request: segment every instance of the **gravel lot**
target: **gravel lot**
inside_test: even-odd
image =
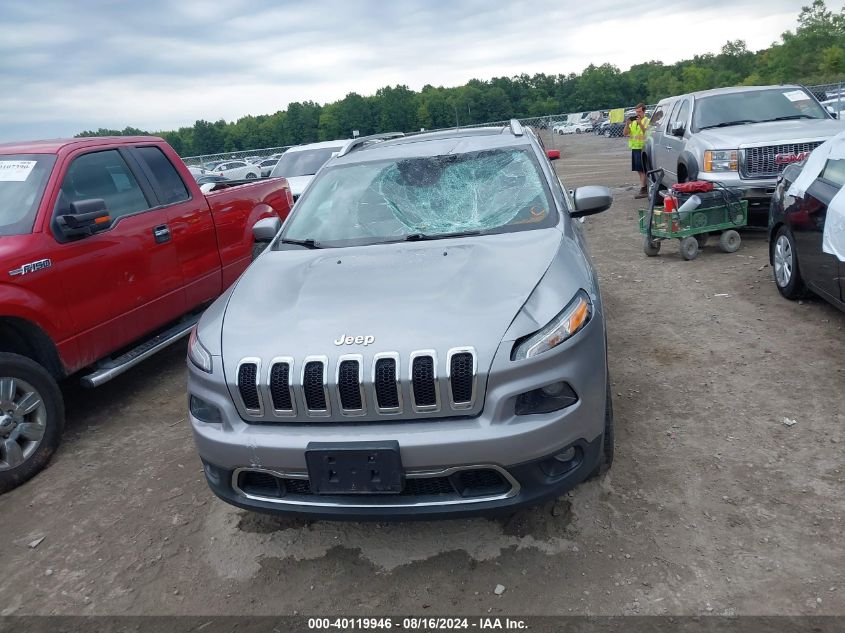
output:
[[[185,417],[184,343],[96,391],[67,386],[68,427],[65,442],[50,467],[33,481],[0,498],[0,614],[507,614],[845,614],[843,407],[845,315],[821,301],[787,302],[774,289],[763,233],[744,233],[741,251],[730,256],[708,246],[694,262],[684,262],[670,243],[658,258],[646,259],[636,227],[633,182],[624,141],[582,135],[555,139],[564,156],[556,163],[568,188],[590,183],[612,185],[617,200],[610,211],[588,219],[585,227],[601,277],[607,312],[617,438],[616,464],[604,479],[585,484],[555,503],[523,512],[510,519],[398,524],[369,524],[286,521],[242,512],[216,500],[206,486]],[[784,416],[798,421],[785,427]]]

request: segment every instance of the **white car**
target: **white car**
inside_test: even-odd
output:
[[[278,163],[279,157],[269,157],[264,159],[256,161],[254,165],[260,169],[260,173],[261,177],[268,177],[272,171],[273,167]]]
[[[585,122],[579,122],[564,124],[556,127],[552,130],[560,135],[579,134],[587,132],[592,132],[593,128],[592,124],[589,120]]]
[[[831,98],[820,102],[822,106],[826,108],[830,113],[839,119],[843,119],[843,113],[845,113],[845,96],[841,96],[839,97]]]
[[[311,181],[319,169],[336,153],[344,146],[347,140],[335,140],[296,146],[289,149],[284,153],[270,173],[270,178],[283,177],[287,179],[294,199],[298,198]]]
[[[209,173],[222,176],[230,180],[255,179],[260,176],[260,169],[255,165],[250,164],[242,160],[232,160],[221,163],[214,167]]]
[[[193,165],[188,165],[188,169],[191,174],[196,177],[209,173],[208,170],[202,167]]]

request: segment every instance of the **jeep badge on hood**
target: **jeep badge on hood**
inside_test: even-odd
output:
[[[335,340],[334,343],[336,346],[345,345],[354,345],[352,344],[368,346],[374,342],[374,336],[370,335],[362,336],[349,336],[341,335],[339,339]]]

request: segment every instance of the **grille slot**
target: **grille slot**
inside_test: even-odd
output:
[[[261,407],[257,383],[258,369],[257,363],[251,362],[243,362],[238,369],[238,390],[245,408],[251,412],[256,412],[260,411]]]
[[[273,403],[273,407],[276,411],[289,412],[293,412],[293,402],[290,387],[290,380],[291,364],[286,362],[276,362],[271,368],[269,382],[271,396]]]
[[[775,177],[785,168],[787,164],[776,164],[775,157],[779,154],[798,154],[811,151],[820,145],[821,141],[816,142],[796,143],[747,148],[743,150],[744,156],[741,166],[741,176],[753,178],[764,177]]]
[[[327,403],[324,385],[325,365],[322,361],[309,361],[304,364],[302,385],[306,406],[311,411],[327,411]]]
[[[429,355],[420,355],[412,358],[411,376],[413,397],[415,407],[428,409],[437,407],[437,396],[435,378],[435,365],[433,356]]]
[[[456,404],[468,405],[474,400],[474,381],[475,377],[474,358],[471,352],[457,352],[452,355],[450,359],[450,383],[452,402]]]
[[[378,409],[399,409],[400,405],[398,388],[397,383],[397,361],[393,358],[381,358],[376,360],[374,368],[374,387],[376,395],[377,405]]]
[[[361,363],[357,360],[347,359],[340,362],[338,366],[337,382],[337,386],[341,407],[345,411],[359,411],[363,410],[363,400],[361,391],[360,376],[360,367]]]

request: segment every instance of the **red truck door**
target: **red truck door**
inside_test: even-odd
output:
[[[71,154],[65,162],[66,170],[59,189],[51,198],[53,213],[50,227],[56,240],[54,273],[62,278],[79,347],[91,363],[185,313],[186,305],[178,259],[169,224],[168,209],[156,207],[156,198],[147,182],[128,166],[126,150],[117,148],[98,150],[84,150]],[[70,213],[71,202],[98,198],[104,200],[111,218],[111,227],[94,235],[70,240],[64,238],[55,223],[56,216]]]
[[[161,205],[166,208],[170,232],[176,251],[184,286],[187,310],[215,299],[222,291],[221,261],[212,214],[205,197],[192,181],[189,186],[182,178],[169,157],[158,145],[132,147],[131,153],[150,182]]]

